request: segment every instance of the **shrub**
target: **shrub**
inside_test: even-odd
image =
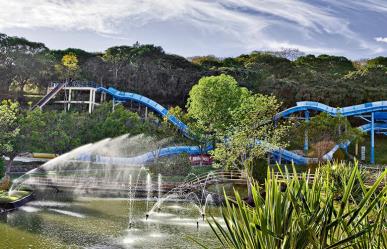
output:
[[[225,248],[322,248],[387,248],[386,220],[387,216],[386,199],[387,187],[380,184],[387,175],[387,169],[378,177],[370,188],[365,188],[357,164],[351,170],[346,182],[343,182],[342,197],[337,201],[334,185],[336,180],[331,174],[324,174],[317,170],[312,181],[307,173],[298,176],[293,168],[295,174],[293,178],[286,172],[282,174],[284,184],[269,170],[267,179],[263,188],[255,183],[252,189],[255,207],[253,207],[244,202],[236,192],[236,204],[227,199],[223,216],[226,226],[222,226],[214,219],[209,222],[216,236]],[[362,198],[358,200],[352,196],[356,180],[360,185]]]
[[[192,168],[191,164],[189,160],[189,155],[187,154],[182,154],[177,156],[169,158],[161,158],[156,161],[149,167],[150,171],[154,174],[161,174],[164,176],[184,176],[188,175]]]

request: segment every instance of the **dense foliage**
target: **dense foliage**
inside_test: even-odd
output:
[[[324,112],[311,118],[307,121],[303,120],[292,127],[291,133],[292,141],[292,146],[296,148],[301,148],[305,138],[305,132],[308,136],[308,142],[310,146],[308,153],[308,157],[313,157],[320,158],[330,150],[334,145],[339,144],[357,143],[362,141],[365,134],[358,128],[353,128],[347,118],[339,115],[339,116],[334,117]]]
[[[287,143],[283,141],[288,127],[280,123],[275,124],[271,118],[278,112],[281,105],[275,96],[268,96],[260,94],[254,94],[243,87],[239,86],[233,77],[222,74],[218,76],[203,77],[198,84],[193,87],[189,94],[187,114],[188,115],[191,129],[197,130],[199,134],[205,135],[208,139],[201,139],[205,143],[209,143],[216,144],[213,154],[215,159],[224,167],[248,168],[256,159],[263,158],[270,151],[279,147],[285,147]]]
[[[187,115],[191,118],[191,127],[199,128],[200,134],[204,134],[211,140],[206,143],[211,143],[216,146],[211,153],[214,157],[221,167],[236,168],[241,168],[245,169],[248,175],[252,175],[253,169],[256,165],[257,159],[262,159],[270,152],[278,148],[286,147],[285,136],[289,127],[282,122],[273,122],[272,118],[278,112],[281,105],[275,96],[270,96],[259,94],[254,94],[245,88],[238,86],[234,77],[223,75],[217,76],[205,77],[200,80],[198,84],[193,87],[189,94],[188,107],[188,111]],[[251,199],[251,185],[248,181],[249,198]],[[205,142],[206,138],[201,140]]]
[[[371,186],[367,187],[357,165],[345,166],[345,174],[332,173],[332,165],[327,165],[325,170],[316,172],[313,179],[307,173],[292,177],[285,171],[282,176],[282,183],[270,170],[263,187],[257,184],[253,188],[254,206],[247,205],[236,192],[236,203],[228,199],[223,216],[226,226],[221,226],[218,220],[209,220],[211,226],[218,239],[225,248],[292,248],[311,248],[315,249],[340,248],[387,248],[386,220],[387,216],[386,199],[387,187],[381,183],[387,174],[387,169],[378,177]]]
[[[141,45],[137,43],[131,46],[120,46],[112,47],[101,53],[90,53],[80,49],[50,50],[41,43],[32,42],[22,38],[6,36],[0,33],[0,98],[8,98],[15,93],[21,102],[26,92],[44,92],[47,85],[51,80],[60,80],[70,77],[82,80],[89,80],[109,86],[114,86],[126,91],[133,91],[147,96],[163,104],[184,106],[191,87],[203,76],[226,74],[234,77],[240,86],[244,86],[255,93],[273,94],[286,106],[293,106],[298,100],[313,100],[320,101],[333,106],[343,106],[385,99],[387,94],[387,69],[386,56],[358,62],[351,61],[344,57],[325,55],[304,55],[298,51],[287,50],[275,52],[254,52],[231,58],[217,58],[213,56],[197,56],[189,60],[177,55],[166,54],[161,47],[150,45]]]
[[[155,174],[160,174],[163,176],[187,176],[190,172],[192,168],[191,162],[189,160],[189,155],[187,154],[181,154],[171,158],[160,158],[152,163],[154,164],[149,165],[149,169],[151,173]]]
[[[188,112],[188,116],[194,119],[195,126],[201,131],[200,133],[214,134],[218,133],[219,135],[224,134],[229,127],[233,125],[232,112],[239,107],[244,96],[248,94],[247,89],[239,87],[236,81],[233,77],[222,74],[223,75],[206,77],[199,80],[198,84],[194,85],[189,93],[189,98],[187,104]]]
[[[12,159],[16,156],[17,144],[17,140],[20,135],[20,128],[18,124],[18,120],[19,108],[18,103],[10,101],[5,100],[0,103],[0,156],[5,155]],[[6,167],[6,172],[9,172],[9,167]]]
[[[159,137],[170,137],[176,134],[156,118],[151,116],[146,120],[141,119],[137,114],[128,110],[123,106],[118,104],[112,112],[112,103],[108,102],[101,105],[91,114],[85,112],[81,113],[75,112],[41,111],[40,109],[20,111],[17,103],[4,101],[0,108],[0,127],[2,131],[0,134],[0,155],[8,156],[11,160],[8,160],[7,171],[9,171],[15,156],[22,152],[40,152],[62,154],[82,145],[98,141],[106,138],[119,136],[123,134],[129,134],[134,135],[142,133]]]

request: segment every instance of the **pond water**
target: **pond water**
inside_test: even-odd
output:
[[[152,214],[147,220],[145,219],[146,201],[142,200],[135,200],[133,204],[133,226],[129,230],[128,221],[129,206],[127,199],[111,198],[78,198],[70,202],[62,201],[35,200],[15,211],[0,216],[0,248],[37,248],[41,249],[64,248],[167,248],[200,248],[194,239],[208,246],[219,247],[216,238],[207,222],[202,220],[199,211],[186,202],[172,202],[164,203],[160,211]],[[218,207],[208,207],[206,211],[208,217],[213,216],[221,221],[219,217],[220,211]]]

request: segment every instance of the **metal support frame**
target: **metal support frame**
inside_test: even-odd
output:
[[[374,140],[375,126],[375,122],[374,111],[373,113],[372,111],[371,116],[371,146],[370,163],[373,164],[375,164],[374,146]]]
[[[308,152],[309,147],[308,140],[308,131],[306,127],[304,137],[304,154],[306,155]],[[305,117],[305,122],[308,123],[309,123],[310,119],[310,115],[309,111],[305,111],[304,115]]]
[[[356,115],[358,116],[353,116],[359,118],[360,118],[364,120],[369,123],[372,121],[368,118],[372,118],[371,117],[370,115]]]
[[[93,96],[93,92],[94,91],[90,90],[89,95],[89,108],[88,109],[89,113],[91,113],[93,108],[92,107]]]
[[[72,91],[70,87],[69,91],[68,102],[67,107],[67,111],[71,110],[70,109],[72,98]]]

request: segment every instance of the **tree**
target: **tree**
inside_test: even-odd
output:
[[[43,43],[39,43],[31,42],[23,38],[13,37],[9,37],[5,35],[0,35],[0,71],[4,85],[4,90],[8,91],[9,87],[11,83],[18,88],[21,96],[23,95],[24,88],[26,84],[39,84],[39,81],[45,81],[46,78],[50,76],[50,72],[51,70],[49,57],[47,53],[48,50]]]
[[[310,156],[314,156],[320,159],[336,144],[344,144],[348,142],[360,142],[363,138],[363,134],[358,128],[353,128],[347,118],[340,115],[336,117],[331,116],[324,112],[311,118],[309,122],[303,122],[297,127],[293,133],[293,140],[303,141],[306,129],[308,133],[308,139],[312,149]]]
[[[115,110],[111,112],[112,106],[111,102],[108,102],[101,105],[92,113],[85,116],[85,122],[80,134],[81,140],[81,144],[93,142],[109,137],[114,137],[128,133],[135,135],[143,132],[143,125],[138,114],[131,112],[121,105],[116,106]]]
[[[70,53],[64,55],[61,60],[61,64],[59,65],[57,65],[57,69],[62,73],[63,73],[65,79],[67,80],[76,76],[79,70],[78,59],[76,55],[74,53],[70,52]]]
[[[374,58],[367,61],[367,67],[383,67],[387,69],[387,57],[384,57],[381,56]]]
[[[223,142],[217,144],[213,154],[214,158],[224,166],[231,168],[241,168],[245,170],[249,180],[247,184],[249,201],[252,202],[251,183],[253,168],[258,159],[262,159],[271,151],[286,147],[287,143],[285,140],[289,127],[286,123],[273,120],[274,115],[279,112],[281,105],[274,96],[267,96],[259,94],[252,94],[243,99],[240,106],[232,112],[232,118],[234,122],[234,126],[228,132],[226,138]]]
[[[218,58],[213,55],[209,55],[207,56],[196,56],[191,58],[191,62],[198,65],[202,66],[206,68],[217,67],[221,66],[222,64],[219,58]]]
[[[119,46],[115,47],[112,47],[106,50],[102,58],[103,58],[108,65],[110,71],[111,71],[113,78],[114,83],[118,83],[119,79],[119,74],[124,66],[129,63],[131,62],[131,58],[133,50],[133,48],[129,46]]]
[[[81,65],[81,69],[84,77],[87,79],[92,80],[101,84],[101,86],[108,77],[107,72],[108,70],[106,62],[99,56],[95,56],[97,57],[92,57],[87,60],[86,62]]]
[[[344,57],[340,56],[332,56],[323,54],[318,56],[310,55],[300,57],[295,60],[295,64],[304,67],[314,70],[321,73],[327,74],[331,76],[338,77],[343,76],[349,72],[355,71],[355,67],[353,65],[351,61]]]
[[[234,78],[223,74],[219,76],[204,77],[200,79],[197,85],[194,85],[189,93],[189,98],[187,103],[188,113],[189,117],[193,118],[197,122],[198,128],[202,130],[205,134],[214,135],[219,135],[223,134],[233,125],[232,112],[240,106],[242,100],[248,93],[247,89],[239,87],[238,84]]]
[[[25,52],[15,52],[12,56],[13,64],[12,71],[14,75],[13,80],[14,85],[18,88],[20,95],[23,96],[26,84],[32,84],[39,85],[51,78],[52,72],[52,68],[50,64],[50,60],[45,53],[32,54]]]
[[[17,143],[17,139],[19,135],[20,131],[18,120],[19,106],[17,102],[13,102],[8,100],[1,101],[0,110],[0,156],[6,156],[10,158],[6,166],[6,176],[9,173],[12,165],[12,163],[18,152],[17,147],[16,149]]]

